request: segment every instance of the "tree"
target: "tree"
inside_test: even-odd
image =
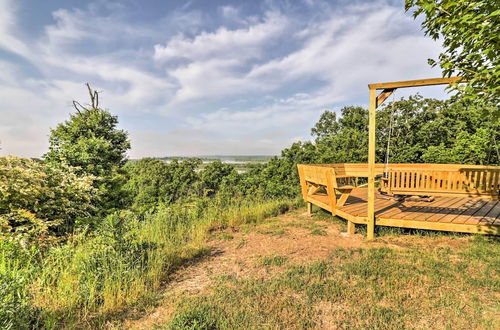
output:
[[[117,128],[118,118],[106,110],[99,108],[97,91],[92,91],[87,83],[91,101],[88,107],[81,106],[78,102],[73,101],[77,112],[70,115],[70,119],[52,129],[49,140],[49,151],[43,156],[47,162],[53,164],[64,164],[78,169],[79,174],[90,174],[96,177],[94,185],[99,188],[100,208],[104,211],[112,210],[120,206],[122,197],[120,189],[123,179],[120,169],[126,160],[126,153],[130,146],[127,133],[123,130]]]
[[[449,163],[472,164],[500,164],[497,151],[500,136],[500,123],[493,117],[492,108],[487,108],[481,102],[469,101],[463,99],[442,101],[433,99],[425,99],[418,95],[390,103],[378,112],[377,139],[377,161],[384,162],[387,149],[387,142],[391,125],[390,162],[397,163]]]
[[[190,159],[180,162],[175,160],[168,164],[160,160],[151,158],[144,158],[138,161],[130,161],[124,166],[128,179],[123,189],[128,197],[128,204],[136,211],[143,212],[155,208],[159,205],[172,203],[184,197],[188,197],[195,194],[194,184],[199,180],[196,171],[201,162],[199,159]]]
[[[70,119],[60,124],[56,128],[51,130],[49,141],[49,152],[43,156],[49,163],[61,163],[80,168],[83,172],[91,174],[97,177],[110,177],[114,169],[123,165],[126,160],[126,153],[130,146],[127,134],[124,130],[117,129],[118,118],[109,112],[98,107],[98,95],[96,91],[92,91],[87,83],[91,99],[91,106],[86,108],[74,102],[77,112],[70,115]]]
[[[225,178],[231,175],[235,175],[236,172],[233,165],[228,164],[224,164],[219,160],[211,162],[201,171],[200,176],[200,184],[203,195],[212,195],[218,191],[224,179]]]
[[[468,0],[464,1],[448,0],[406,0],[406,11],[414,9],[413,16],[417,17],[423,14],[424,18],[422,23],[425,33],[435,39],[443,39],[444,52],[440,54],[438,60],[428,59],[431,65],[439,64],[445,76],[458,75],[464,77],[467,82],[466,86],[461,93],[468,98],[487,100],[491,104],[498,105],[500,101],[500,12],[498,1],[492,0]]]
[[[368,111],[362,107],[356,106],[347,106],[341,109],[341,116],[330,124],[335,129],[328,129],[325,127],[323,131],[318,132],[316,142],[318,158],[317,161],[324,163],[357,162],[363,162],[367,161],[368,134]],[[320,122],[324,117],[322,115]]]
[[[311,134],[313,137],[320,138],[331,135],[337,134],[339,129],[339,124],[337,121],[336,113],[328,110],[325,110],[320,117],[320,118],[313,128],[311,130]]]

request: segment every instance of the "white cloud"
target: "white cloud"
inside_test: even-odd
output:
[[[266,12],[263,22],[259,23],[240,29],[230,30],[225,27],[221,27],[214,32],[210,33],[204,31],[192,39],[187,38],[182,35],[178,35],[171,39],[165,46],[159,45],[155,45],[155,51],[154,58],[159,61],[164,61],[176,58],[184,58],[197,61],[209,59],[215,57],[219,59],[236,59],[243,60],[256,57],[261,57],[264,49],[263,48],[269,41],[274,40],[284,32],[287,25],[287,19],[278,13],[272,12]]]
[[[17,23],[15,13],[17,9],[11,0],[0,0],[0,47],[11,52],[19,54],[27,54],[28,50],[27,46],[17,38],[14,35],[14,31]]]
[[[263,4],[259,12],[245,15],[243,9],[230,6],[215,8],[220,21],[213,25],[207,24],[203,11],[194,2],[155,21],[131,24],[124,6],[97,1],[78,9],[58,9],[53,12],[53,23],[44,27],[42,35],[30,38],[22,34],[13,1],[0,0],[0,48],[18,55],[31,65],[30,69],[10,59],[0,60],[0,111],[4,119],[0,123],[1,154],[13,153],[35,157],[45,152],[48,129],[67,117],[73,99],[85,101],[87,97],[84,83],[89,82],[102,93],[101,104],[119,115],[159,118],[150,129],[129,121],[133,145],[132,156],[175,154],[246,153],[276,153],[298,137],[305,137],[323,110],[345,104],[366,104],[368,83],[438,76],[440,72],[427,66],[426,59],[435,56],[441,49],[439,45],[423,35],[414,21],[402,9],[383,2],[335,5],[320,1],[307,1],[307,7],[314,15]]]

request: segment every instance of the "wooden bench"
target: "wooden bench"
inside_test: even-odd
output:
[[[332,166],[310,165],[306,165],[298,164],[298,169],[303,197],[306,202],[310,201],[310,196],[314,195],[320,191],[325,190],[328,197],[328,205],[334,214],[334,208],[343,206],[352,191],[356,186],[356,177],[345,173],[336,173],[336,169]],[[337,198],[337,194],[341,194],[339,198]]]
[[[380,192],[388,194],[430,196],[440,196],[461,197],[480,198],[498,200],[500,188],[500,167],[494,166],[486,166],[443,164],[393,164],[388,166],[387,171],[387,177],[381,179]]]

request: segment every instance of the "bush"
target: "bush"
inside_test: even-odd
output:
[[[8,156],[0,158],[0,212],[3,216],[3,224],[7,219],[14,232],[16,224],[24,223],[22,214],[27,215],[26,210],[42,221],[58,221],[62,226],[56,227],[59,233],[71,231],[78,219],[92,216],[94,211],[93,200],[95,190],[92,186],[94,177],[87,175],[77,175],[74,168],[63,166],[55,167],[36,160]],[[55,227],[55,222],[51,222],[50,226]]]

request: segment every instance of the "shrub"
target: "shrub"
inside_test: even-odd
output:
[[[51,221],[50,226],[55,227],[56,221],[63,226],[56,227],[59,232],[64,232],[72,230],[75,223],[78,219],[92,216],[95,209],[92,202],[95,195],[95,190],[92,186],[94,177],[87,175],[77,175],[74,168],[66,166],[59,166],[55,167],[36,160],[8,156],[0,158],[0,212],[3,216],[3,224],[7,218],[14,231],[16,224],[22,224],[28,215],[26,211],[42,221]]]

